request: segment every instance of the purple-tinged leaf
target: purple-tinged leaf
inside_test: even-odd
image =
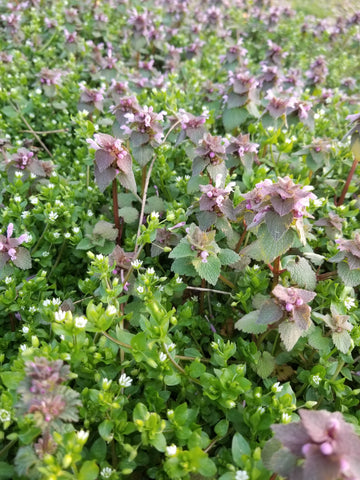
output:
[[[96,223],[92,233],[94,235],[98,235],[108,240],[114,241],[116,238],[118,234],[118,232],[114,224],[108,222],[103,220],[101,220]]]
[[[264,302],[260,310],[258,320],[257,318],[257,323],[266,325],[277,322],[283,317],[284,313],[282,308],[276,303],[270,299],[268,301]]]
[[[108,168],[102,172],[100,172],[96,164],[94,168],[95,179],[99,189],[102,192],[104,192],[106,188],[110,185],[116,176],[116,171],[113,167]]]
[[[104,150],[98,149],[95,153],[95,159],[97,167],[100,173],[109,168],[114,162],[115,158],[111,153],[107,152]]]
[[[282,199],[283,198],[277,196],[273,196],[272,198],[271,196],[271,203],[276,213],[277,213],[281,216],[283,216],[289,214],[293,209],[295,204],[295,200],[294,198],[290,198]]]
[[[287,351],[290,351],[295,345],[301,336],[302,336],[303,332],[294,322],[286,321],[280,324],[278,328],[280,335],[281,339],[283,342]]]
[[[31,257],[30,252],[26,249],[22,247],[18,247],[16,251],[16,257],[13,261],[14,265],[23,270],[30,269],[32,265]]]
[[[132,171],[131,172],[127,174],[120,172],[117,177],[118,177],[120,184],[126,189],[127,189],[136,194],[137,192],[137,187],[134,175]]]
[[[305,304],[302,305],[294,308],[292,312],[293,318],[298,326],[303,330],[307,330],[311,324],[310,315],[311,310],[309,306]]]

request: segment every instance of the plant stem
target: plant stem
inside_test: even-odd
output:
[[[141,197],[143,197],[145,188],[146,180],[147,169],[147,165],[145,165],[142,169],[142,173],[141,190]]]
[[[123,219],[119,217],[119,208],[118,204],[117,187],[117,179],[115,178],[112,182],[112,188],[113,208],[114,222],[116,227],[118,231],[118,235],[116,241],[116,242],[119,246],[121,243],[122,232],[123,226]]]
[[[360,160],[355,157],[353,161],[353,163],[349,173],[345,184],[342,191],[341,195],[339,199],[334,205],[339,206],[343,205],[345,198],[347,192],[351,182],[353,176],[357,167],[359,161]]]
[[[331,272],[326,272],[322,274],[318,274],[316,277],[317,281],[320,281],[329,279],[335,277],[337,275],[337,271],[333,271]]]
[[[247,227],[244,221],[244,227],[245,227],[237,244],[236,243],[235,252],[237,253],[239,252],[242,244],[246,236],[247,231]]]
[[[66,242],[66,240],[65,239],[61,246],[55,262],[49,274],[49,279],[58,265],[60,261],[65,248]]]
[[[211,293],[215,293],[227,295],[231,295],[231,292],[224,291],[220,290],[206,288],[198,287],[187,286],[186,289],[187,290],[202,291]]]
[[[273,269],[272,267],[273,277],[272,288],[276,287],[277,283],[278,284],[281,268],[280,260],[280,256],[279,256],[274,260]]]
[[[341,371],[345,364],[345,362],[343,361],[339,361],[337,368],[335,372],[331,378],[331,381],[335,381],[337,377]]]
[[[176,369],[183,375],[187,377],[190,381],[199,385],[201,385],[201,382],[195,379],[188,376],[188,375],[182,367],[177,363],[175,361],[172,357],[169,352],[166,344],[164,343],[163,342],[163,347],[167,356],[167,357],[175,368]]]
[[[34,254],[36,251],[47,230],[49,224],[47,223],[45,226],[45,227],[42,233],[34,247],[32,248],[31,253],[32,254]]]
[[[229,280],[226,278],[221,274],[220,273],[219,278],[223,283],[224,283],[228,285],[231,289],[235,290],[236,288],[234,284]]]
[[[16,443],[18,439],[15,439],[11,441],[5,446],[3,448],[0,452],[0,457],[5,453]]]

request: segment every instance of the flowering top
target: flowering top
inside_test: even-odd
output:
[[[227,141],[219,136],[213,136],[207,132],[199,142],[199,146],[196,148],[194,153],[196,156],[193,162],[193,174],[197,175],[207,168],[208,172],[213,179],[219,174],[223,175],[224,179],[226,175],[226,169],[224,161],[226,156],[226,151]]]
[[[126,148],[122,145],[122,141],[110,135],[100,133],[94,135],[94,140],[90,139],[86,139],[90,146],[96,150],[95,157],[95,177],[101,191],[104,191],[107,186],[111,183],[113,179],[117,176],[121,184],[132,191],[136,193],[136,185],[134,175],[132,169],[132,160],[130,155]]]
[[[170,119],[173,125],[177,122],[179,122],[182,130],[176,142],[179,143],[187,137],[194,143],[198,143],[206,132],[204,125],[208,116],[205,110],[201,116],[195,116],[188,112],[183,109],[179,109],[179,111],[172,117]]]
[[[358,454],[360,450],[360,439],[355,433],[352,426],[345,421],[341,413],[337,412],[332,413],[324,410],[312,411],[300,409],[301,423],[277,424],[271,427],[275,435],[275,439],[281,442],[283,446],[281,453],[284,459],[281,463],[286,471],[281,471],[281,476],[285,475],[290,480],[312,478],[319,480],[326,480],[351,479],[359,478],[360,472],[360,463]],[[272,468],[272,459],[270,459],[267,466]],[[297,463],[301,458],[303,463]],[[279,449],[275,450],[279,455]]]
[[[28,236],[26,233],[21,235],[17,238],[11,238],[13,233],[14,227],[12,223],[10,223],[7,228],[7,236],[0,235],[0,269],[10,260],[18,267],[22,269],[26,269],[31,267],[31,260],[30,253],[24,248],[18,246],[23,243],[28,241]]]
[[[49,177],[53,170],[53,164],[49,161],[39,161],[35,154],[31,151],[26,148],[21,147],[13,154],[8,158],[5,159],[8,176],[9,180],[12,181],[17,171],[22,171],[24,180],[31,174],[35,175],[39,177]]]
[[[236,137],[231,137],[228,145],[225,152],[235,158],[237,157],[246,168],[251,170],[253,162],[257,160],[257,154],[259,145],[250,141],[250,135],[248,134],[244,135],[240,134]],[[228,166],[231,167],[236,165],[233,161],[228,162]]]
[[[161,143],[162,137],[163,136],[162,129],[159,122],[163,121],[166,112],[162,111],[159,113],[154,112],[153,107],[144,106],[143,108],[139,108],[136,112],[131,112],[125,113],[126,123],[120,127],[126,135],[130,135],[134,132],[138,132],[137,139],[138,146],[153,140],[157,143]]]
[[[83,84],[80,84],[80,89],[82,93],[81,94],[78,106],[78,111],[85,110],[89,112],[89,114],[93,112],[95,108],[100,111],[104,110],[103,109],[103,103],[104,95],[103,97],[104,89],[97,90],[91,89],[86,88]]]
[[[331,261],[336,263],[346,259],[348,266],[350,270],[360,269],[360,233],[358,231],[353,240],[339,239],[334,241],[338,244],[339,253],[329,261]]]
[[[290,287],[289,289],[278,284],[273,290],[272,293],[279,302],[282,307],[288,314],[288,319],[296,323],[296,324],[300,329],[305,330],[310,326],[310,316],[311,308],[306,304],[313,300],[316,295],[316,293],[301,289]]]
[[[200,185],[199,187],[203,194],[201,197],[199,202],[200,206],[200,210],[205,211],[215,212],[220,215],[228,213],[228,208],[226,208],[226,205],[229,201],[229,195],[232,191],[233,187],[235,186],[235,182],[230,182],[225,188],[221,188],[222,180],[222,175],[217,175],[215,186],[211,184],[207,185]]]

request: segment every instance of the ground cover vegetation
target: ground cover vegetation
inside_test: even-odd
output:
[[[352,11],[338,18],[320,19],[265,1],[226,0],[70,1],[30,0],[3,2],[0,8],[0,327],[0,479],[81,480],[110,479],[331,480],[360,479],[360,329],[359,322],[360,248],[359,189],[360,129],[359,98],[360,12]]]

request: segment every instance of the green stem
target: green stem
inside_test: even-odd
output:
[[[331,378],[331,381],[335,381],[337,377],[341,371],[345,364],[345,362],[343,361],[339,361],[337,368],[335,372]]]
[[[236,288],[236,287],[231,281],[226,278],[221,274],[220,273],[219,278],[223,283],[224,283],[228,285],[231,289],[235,290]]]
[[[50,272],[49,277],[49,279],[58,265],[60,261],[65,248],[66,243],[65,239],[61,246],[55,262]]]
[[[17,438],[11,441],[5,446],[4,446],[2,450],[0,450],[0,457],[4,454],[16,443],[18,439]]]
[[[34,254],[37,250],[37,249],[45,234],[48,228],[48,226],[49,224],[47,223],[42,233],[34,247],[32,248],[31,253],[32,254]]]
[[[188,375],[182,367],[177,363],[175,361],[172,357],[169,352],[166,344],[164,343],[163,342],[163,347],[167,356],[167,357],[175,368],[176,369],[183,375],[187,377],[190,381],[199,385],[201,385],[201,382],[195,379],[188,376]]]

